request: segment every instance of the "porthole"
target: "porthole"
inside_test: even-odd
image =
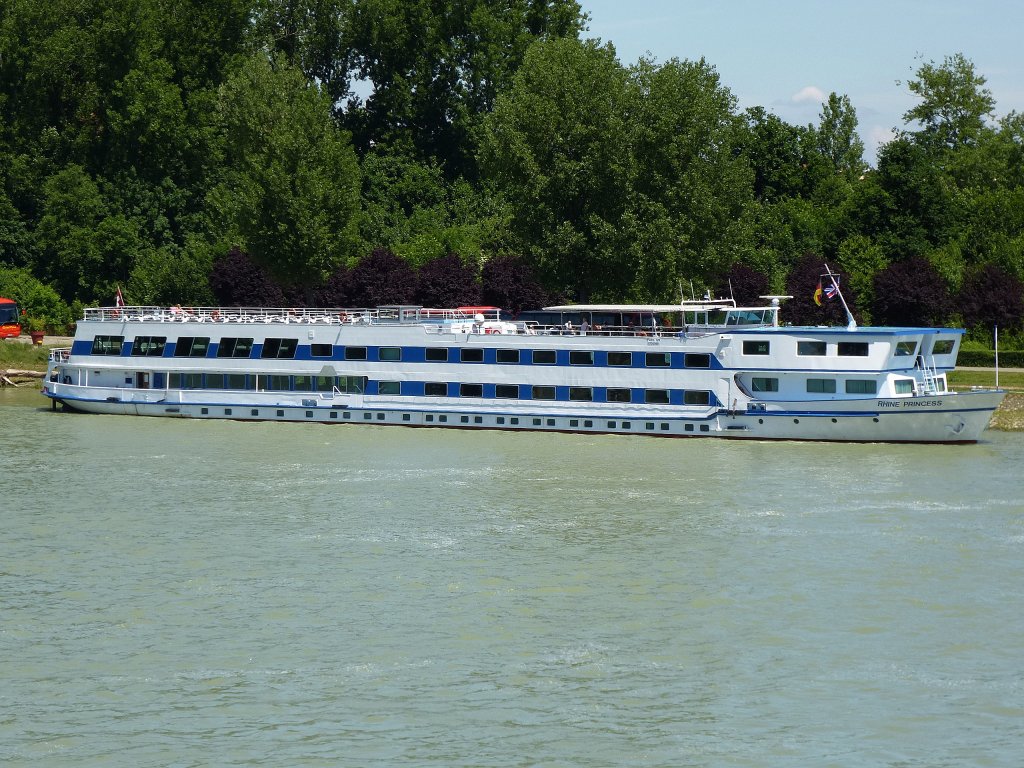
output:
[[[800,424],[799,419],[795,418],[793,420],[794,425],[795,424]]]

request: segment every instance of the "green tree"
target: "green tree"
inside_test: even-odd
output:
[[[826,160],[833,171],[851,182],[857,181],[867,168],[863,159],[864,145],[857,132],[858,119],[848,96],[839,96],[834,92],[829,95],[828,101],[823,105],[818,128],[815,132],[817,151]]]
[[[949,149],[977,142],[985,124],[985,120],[994,110],[995,102],[990,90],[984,87],[986,79],[975,72],[974,65],[960,53],[944,58],[941,65],[931,62],[924,62],[916,72],[917,79],[910,80],[907,85],[910,91],[921,101],[903,115],[905,122],[918,122],[922,129],[913,135],[918,142],[934,150]]]
[[[211,195],[211,204],[218,213],[220,230],[213,233],[215,241],[236,241],[283,284],[312,287],[358,250],[359,169],[348,134],[333,126],[330,100],[317,86],[306,81],[302,73],[279,58],[271,60],[259,52],[248,58],[221,90],[220,113],[225,134],[224,180]]]
[[[546,284],[569,290],[582,301],[598,295],[614,296],[633,281],[632,272],[622,258],[626,233],[636,229],[636,223],[626,220],[634,170],[629,143],[630,82],[627,71],[619,64],[612,46],[566,39],[538,42],[529,52],[510,89],[500,96],[485,124],[481,159],[488,181],[501,191],[509,205],[512,231],[537,266]]]

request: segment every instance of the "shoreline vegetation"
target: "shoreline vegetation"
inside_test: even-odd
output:
[[[16,386],[35,381],[46,375],[49,351],[53,347],[70,346],[71,339],[47,337],[42,346],[33,346],[23,342],[8,340],[0,343],[0,386]],[[1007,395],[993,416],[989,426],[993,429],[1004,431],[1024,431],[1024,369],[1015,368],[999,370],[999,386],[1007,391]],[[974,387],[994,387],[996,382],[996,371],[991,368],[960,368],[949,375],[949,384],[955,390],[965,390]]]

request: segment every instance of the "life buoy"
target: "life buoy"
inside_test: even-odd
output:
[[[487,334],[494,334],[496,331],[496,329],[491,327],[485,327],[484,329],[484,333]]]

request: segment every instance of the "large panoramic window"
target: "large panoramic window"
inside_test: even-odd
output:
[[[264,341],[261,353],[261,358],[266,359],[276,358],[277,359],[294,359],[298,339],[269,338]]]
[[[131,356],[148,356],[159,357],[163,355],[164,350],[166,343],[166,337],[140,336],[134,339],[131,352]]]
[[[113,356],[120,355],[124,340],[124,336],[114,336],[98,335],[94,337],[91,354]]]
[[[174,354],[175,357],[205,357],[209,347],[209,337],[180,337],[176,342]]]
[[[249,358],[253,343],[253,338],[235,338],[229,337],[221,339],[218,348],[217,357],[222,358]]]

